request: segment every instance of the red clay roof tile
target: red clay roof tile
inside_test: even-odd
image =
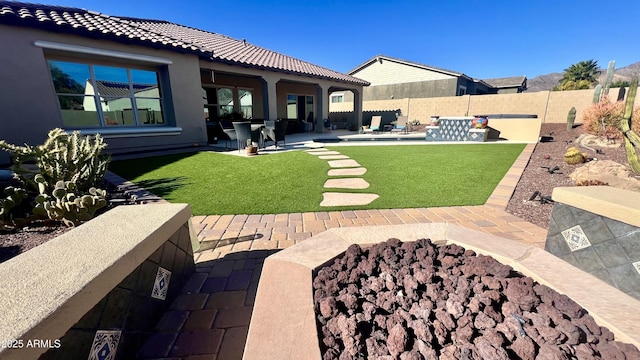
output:
[[[143,46],[148,46],[195,54],[210,61],[217,61],[279,72],[289,73],[359,85],[369,85],[369,83],[361,79],[316,65],[251,44],[243,40],[234,39],[224,35],[205,31],[165,21],[111,16],[83,9],[37,4],[4,1],[0,1],[0,23],[26,26],[101,38],[117,41],[124,41],[137,43]]]

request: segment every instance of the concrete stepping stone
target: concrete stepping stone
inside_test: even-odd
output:
[[[319,159],[330,160],[344,159],[348,159],[350,158],[346,155],[322,155],[318,157]]]
[[[309,152],[310,154],[315,155],[342,155],[337,151],[319,151],[315,152]]]
[[[350,168],[336,169],[332,169],[328,171],[328,176],[360,176],[366,173],[367,169],[363,167],[360,167],[356,168]]]
[[[341,178],[339,179],[330,179],[325,182],[324,188],[332,188],[353,189],[366,189],[371,185],[367,181],[361,178]]]
[[[323,199],[319,206],[325,207],[338,206],[345,206],[366,205],[370,203],[380,196],[376,194],[360,193],[350,193],[328,192],[324,192],[323,195]]]
[[[354,160],[352,159],[346,159],[344,160],[332,160],[328,161],[329,166],[332,168],[339,168],[356,167],[360,167],[361,165]]]

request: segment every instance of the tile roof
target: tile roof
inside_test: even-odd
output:
[[[7,1],[0,1],[0,24],[19,25],[104,39],[181,52],[195,54],[206,60],[267,70],[331,80],[350,84],[369,85],[367,81],[285,55],[230,37],[160,20],[156,20],[111,16],[88,10],[77,8]]]
[[[404,64],[413,66],[446,74],[461,77],[465,77],[472,80],[474,79],[463,73],[432,66],[410,61],[387,56],[385,55],[377,55],[363,63],[347,73],[350,74],[354,74],[370,64],[371,63],[380,59],[384,59]]]
[[[526,82],[526,76],[513,76],[515,77],[495,78],[487,79],[483,79],[484,82],[496,88],[513,87],[519,87],[523,86]]]

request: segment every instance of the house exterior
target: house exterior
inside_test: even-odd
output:
[[[362,109],[362,89],[368,82],[347,74],[337,72],[251,44],[245,41],[165,21],[112,16],[82,9],[47,5],[0,1],[0,94],[0,138],[12,143],[41,144],[49,130],[58,127],[87,134],[101,133],[107,140],[111,154],[129,153],[207,145],[207,123],[235,113],[256,122],[266,119],[287,118],[298,121],[309,120],[319,130],[329,111],[329,94],[336,91],[349,92],[356,100],[356,109]],[[8,154],[0,153],[0,163],[8,163]]]
[[[483,81],[488,84],[493,88],[494,88],[497,94],[521,93],[527,89],[527,80],[526,76],[516,76],[514,77],[483,79]]]
[[[364,89],[364,101],[410,98],[424,98],[454,96],[491,94],[515,92],[520,92],[526,88],[526,76],[496,79],[479,80],[462,73],[382,55],[377,55],[352,70],[348,74],[368,81],[371,85]],[[349,102],[353,100],[350,94],[342,92],[331,93],[331,103]]]

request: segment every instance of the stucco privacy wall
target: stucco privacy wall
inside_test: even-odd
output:
[[[418,119],[422,123],[427,123],[432,115],[449,116],[449,113],[453,112],[462,116],[467,114],[470,94],[464,96],[444,97],[434,98],[411,99],[409,108],[411,115],[410,119],[413,120]]]
[[[569,110],[574,106],[577,111],[576,123],[582,122],[582,112],[592,104],[594,91],[592,88],[586,90],[562,91],[546,91],[511,94],[474,95],[431,98],[414,98],[364,101],[362,108],[366,111],[399,109],[412,120],[417,119],[424,123],[428,121],[432,115],[447,116],[469,116],[479,114],[536,114],[542,123],[565,123]],[[351,103],[345,103],[331,104],[331,111],[348,111],[352,109]],[[612,88],[609,93],[610,101],[616,101],[620,94],[620,88]],[[636,99],[636,106],[640,105],[640,100]],[[622,98],[629,91],[623,91]]]
[[[470,96],[469,109],[469,116],[480,114],[536,114],[540,119],[544,116],[547,100],[549,96],[548,92],[534,92],[535,93],[490,95],[474,96]]]
[[[170,83],[163,96],[172,95],[172,105],[164,109],[169,126],[179,126],[182,130],[176,135],[108,138],[109,150],[113,152],[148,150],[163,148],[191,146],[195,144],[206,144],[207,139],[202,110],[199,64],[198,58],[194,55],[189,55],[163,50],[158,50],[137,46],[37,30],[25,27],[8,26],[0,25],[0,80],[0,118],[2,122],[0,129],[0,137],[11,143],[24,144],[22,143],[39,144],[43,142],[49,129],[63,126],[62,119],[52,82],[45,56],[45,49],[34,45],[34,41],[45,41],[127,53],[158,57],[170,60],[173,63],[167,66]],[[96,59],[95,57],[87,60],[95,63],[131,65],[134,60],[120,60],[104,58]],[[0,157],[6,157],[5,153],[0,153]]]

